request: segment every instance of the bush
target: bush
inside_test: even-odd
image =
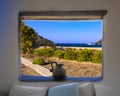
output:
[[[32,63],[34,64],[43,65],[45,64],[45,61],[41,58],[36,58],[38,59],[34,59]]]
[[[60,58],[64,58],[64,53],[66,53],[62,50],[57,50],[54,52],[54,56]]]
[[[92,62],[97,63],[102,63],[102,51],[99,50],[95,52],[92,59]]]
[[[83,50],[79,50],[77,54],[77,61],[82,62],[87,62],[92,61],[93,51],[91,50],[85,49],[81,49]]]
[[[76,56],[77,54],[75,50],[73,49],[69,49],[69,48],[65,50],[64,59],[71,60],[76,60]]]
[[[34,55],[41,56],[50,57],[54,55],[54,52],[55,50],[51,48],[44,48],[42,49],[38,49],[34,51]]]
[[[38,49],[34,51],[34,55],[38,56],[42,56],[42,50]]]
[[[41,49],[38,49],[34,51],[34,55],[40,56],[41,58],[41,56],[48,57],[52,57],[52,56],[68,60],[76,60],[80,62],[89,62],[98,63],[102,63],[102,51],[101,50],[97,50],[85,49],[76,50],[76,49],[67,48],[63,50],[58,50],[60,49],[56,50],[51,48],[45,48]]]

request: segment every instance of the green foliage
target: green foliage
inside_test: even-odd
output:
[[[54,51],[56,51],[52,48],[45,48],[41,49],[38,49],[34,51],[34,55],[41,56],[50,57],[54,55]]]
[[[21,50],[23,54],[29,53],[33,53],[34,49],[36,44],[37,34],[34,29],[33,29],[28,26],[26,26],[22,21],[21,26],[21,31],[20,29],[21,33]]]
[[[91,50],[85,49],[81,49],[83,50],[79,50],[79,52],[77,54],[77,61],[82,62],[87,62],[92,61],[93,51]]]
[[[62,50],[57,50],[54,52],[54,56],[60,58],[64,58],[64,53],[66,53]]]
[[[42,50],[38,49],[36,50],[34,50],[34,55],[38,56],[42,56],[43,54],[42,55]]]
[[[38,59],[34,59],[32,63],[34,64],[43,65],[45,64],[45,61],[41,58],[36,58]]]
[[[41,57],[54,57],[52,56],[57,57],[62,59],[71,60],[76,60],[80,62],[89,62],[98,63],[102,63],[102,51],[100,50],[84,49],[77,50],[70,48],[69,48],[62,50],[58,49],[56,50],[52,48],[41,48],[43,49],[38,49],[34,51],[34,55]]]
[[[65,50],[64,59],[71,60],[76,60],[76,57],[77,55],[75,50],[71,48],[68,48]]]
[[[99,50],[95,52],[92,59],[92,62],[96,63],[100,63],[101,65],[102,61],[102,52],[103,51]]]

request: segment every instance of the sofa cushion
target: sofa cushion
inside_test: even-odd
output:
[[[11,88],[9,96],[47,96],[47,89],[49,88],[45,87],[35,87],[25,86],[15,85]]]
[[[101,86],[99,85],[95,85],[96,96],[120,96],[120,90],[114,89],[110,87]]]
[[[48,96],[78,96],[78,84],[76,83],[70,83],[68,84],[64,84],[53,87],[49,88],[48,92]]]
[[[96,96],[94,84],[90,83],[85,83],[78,86],[78,88],[79,96]]]

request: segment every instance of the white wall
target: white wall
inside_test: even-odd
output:
[[[29,82],[20,82],[18,78],[19,74],[18,70],[20,65],[18,53],[19,53],[18,46],[18,20],[17,16],[19,11],[35,11],[62,10],[94,10],[104,9],[108,10],[108,14],[105,16],[104,21],[104,41],[103,45],[104,45],[103,51],[104,49],[104,53],[103,76],[104,74],[103,79],[101,82],[94,82],[99,84],[116,88],[119,88],[120,84],[120,57],[120,42],[119,44],[120,37],[119,39],[120,33],[120,18],[119,20],[120,10],[119,12],[120,7],[119,5],[120,1],[118,0],[0,0],[0,90],[9,90],[10,86],[14,84],[28,85],[33,86],[51,86],[56,84],[65,83],[67,82],[33,82],[35,83]]]

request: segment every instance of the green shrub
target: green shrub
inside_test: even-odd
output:
[[[77,54],[75,50],[70,48],[68,48],[65,50],[64,59],[69,60],[76,60],[76,58]]]
[[[43,54],[42,55],[42,50],[40,49],[38,49],[34,51],[34,55],[38,56],[42,56]]]
[[[38,49],[34,51],[34,55],[40,56],[41,58],[41,56],[48,57],[52,57],[52,56],[68,60],[76,60],[80,62],[89,62],[98,63],[102,63],[102,54],[101,50],[96,50],[86,49],[74,50],[76,49],[67,48],[63,50],[55,50],[51,48],[44,48],[42,49]]]
[[[60,58],[64,58],[64,53],[66,53],[62,50],[57,50],[54,52],[54,56]]]
[[[86,49],[82,49],[78,51],[77,56],[77,61],[82,62],[88,62],[92,61],[93,51],[91,50]]]
[[[32,63],[34,64],[43,65],[45,64],[45,61],[41,58],[38,58],[34,59]]]
[[[102,61],[102,51],[101,50],[97,50],[94,54],[92,60],[92,62],[96,63],[100,63],[101,65]]]
[[[41,56],[50,57],[54,55],[54,52],[55,50],[51,48],[44,48],[42,49],[38,49],[34,51],[34,55]]]

